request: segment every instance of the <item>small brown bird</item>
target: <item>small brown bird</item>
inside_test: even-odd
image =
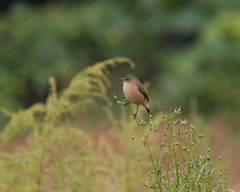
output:
[[[125,77],[118,79],[122,81],[123,81],[123,92],[127,100],[131,102],[128,103],[132,103],[137,105],[137,110],[135,115],[134,113],[134,119],[137,115],[138,109],[139,104],[146,108],[147,112],[150,114],[152,114],[149,108],[148,104],[149,100],[148,96],[141,83],[135,76],[128,74],[130,75],[123,76]]]

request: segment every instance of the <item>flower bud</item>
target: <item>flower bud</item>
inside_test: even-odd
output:
[[[181,104],[179,108],[178,107],[178,112],[181,112]]]
[[[194,127],[192,123],[190,125],[191,130],[192,129],[194,129]]]
[[[157,131],[157,129],[154,123],[154,131]]]
[[[218,160],[221,161],[221,156],[220,154]]]
[[[163,110],[162,113],[162,119],[166,118],[165,117],[165,110]]]
[[[166,132],[164,132],[163,135],[166,136]]]
[[[150,124],[149,130],[152,131],[152,125]]]
[[[208,147],[207,151],[210,152],[210,147]]]
[[[146,147],[146,143],[144,138],[143,141],[142,141],[145,147]]]

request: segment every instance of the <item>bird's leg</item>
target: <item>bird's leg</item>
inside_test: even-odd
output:
[[[137,115],[139,105],[137,105],[137,110],[135,114],[133,114],[134,116],[133,120],[134,119],[135,119]]]
[[[128,106],[127,105],[126,102],[123,106],[124,107]],[[132,102],[127,102],[129,104]]]

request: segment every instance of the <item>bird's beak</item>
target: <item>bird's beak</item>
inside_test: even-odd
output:
[[[122,78],[118,79],[121,81],[124,81],[124,79]]]

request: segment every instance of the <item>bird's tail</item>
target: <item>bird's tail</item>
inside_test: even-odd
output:
[[[147,111],[149,114],[150,116],[150,114],[153,115],[153,114],[150,109],[148,105],[145,106],[145,107]]]

